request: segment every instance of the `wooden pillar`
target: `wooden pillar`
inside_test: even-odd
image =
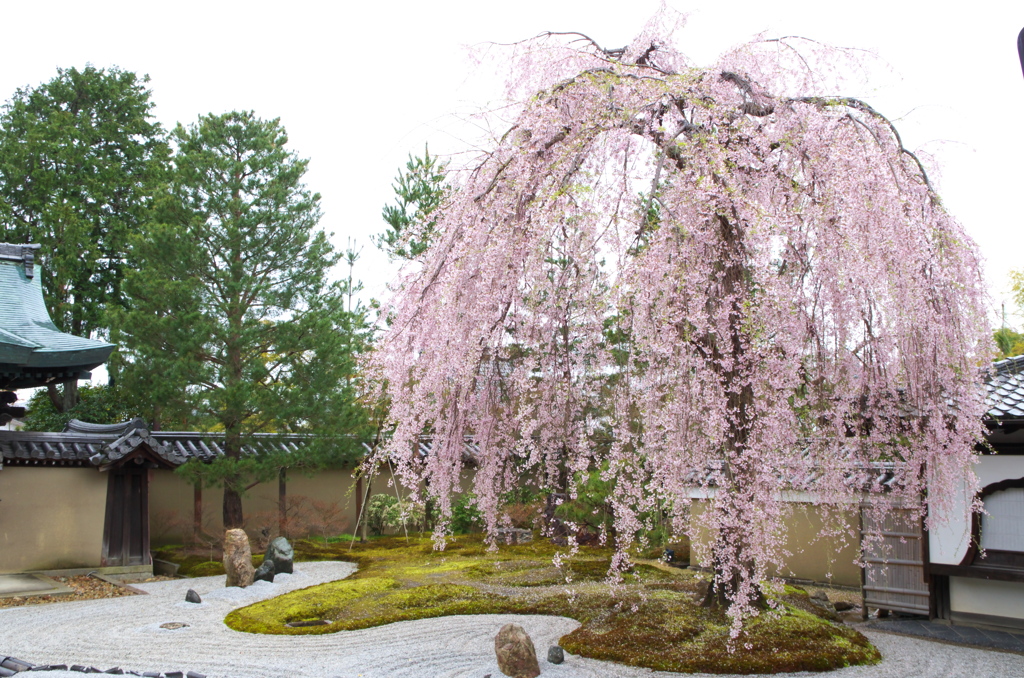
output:
[[[279,535],[287,537],[287,498],[286,493],[287,469],[282,467],[279,471],[278,493],[279,497]]]

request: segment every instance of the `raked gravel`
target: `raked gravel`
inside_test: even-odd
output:
[[[502,625],[511,621],[521,624],[532,637],[541,660],[542,678],[677,678],[683,674],[650,671],[568,655],[561,666],[545,663],[546,649],[579,624],[573,620],[559,617],[505,615],[458,616],[396,623],[377,628],[314,636],[272,636],[238,633],[224,626],[223,619],[232,609],[298,589],[347,577],[356,568],[347,562],[298,563],[294,575],[278,575],[274,583],[258,582],[247,589],[225,588],[223,576],[136,585],[150,595],[0,609],[0,651],[36,664],[80,664],[105,670],[114,667],[139,671],[196,671],[212,678],[267,678],[279,676],[321,678],[479,678],[502,678],[494,657],[493,638]],[[1024,676],[1024,656],[948,645],[872,631],[864,631],[885,657],[879,666],[846,668],[827,674],[836,678],[1019,678]],[[41,671],[22,675],[55,678],[82,678],[83,673],[67,671]],[[196,589],[204,601],[199,605],[183,601],[188,588]],[[159,626],[168,622],[184,622],[190,626],[172,631]]]

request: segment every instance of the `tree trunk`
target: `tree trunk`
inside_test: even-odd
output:
[[[732,220],[722,215],[717,216],[721,249],[718,259],[721,271],[720,294],[713,288],[709,290],[707,308],[709,319],[722,311],[716,306],[720,299],[729,301],[728,335],[723,337],[711,333],[703,340],[703,348],[727,398],[728,428],[723,454],[725,466],[722,481],[714,501],[726,503],[723,512],[734,519],[734,525],[743,525],[744,507],[752,505],[751,492],[755,482],[754,472],[749,468],[750,460],[749,440],[756,418],[754,393],[748,377],[750,356],[746,355],[751,341],[745,328],[746,316],[745,307],[750,298],[742,225],[736,214]],[[716,535],[713,562],[714,576],[702,604],[706,607],[728,607],[734,600],[743,582],[754,578],[757,566],[749,555],[747,536],[741,528],[726,528]],[[765,606],[764,594],[758,589],[752,604],[757,607]],[[736,553],[731,562],[722,555],[731,552]]]
[[[203,514],[202,497],[202,485],[199,481],[194,484],[193,525],[193,539],[194,543],[198,544],[202,533],[202,518]]]
[[[226,482],[224,487],[223,516],[224,530],[242,528],[244,520],[242,505],[241,494],[232,486]]]
[[[63,413],[70,411],[79,401],[77,380],[72,380],[63,383],[61,389],[56,388],[59,385],[51,383],[47,385],[47,391],[49,399],[57,411]]]
[[[278,504],[279,514],[278,518],[279,526],[279,532],[280,536],[288,537],[287,530],[287,497],[286,493],[287,471],[286,467],[279,470]]]

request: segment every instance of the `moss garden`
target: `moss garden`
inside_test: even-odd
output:
[[[356,562],[360,569],[349,578],[296,591],[232,611],[224,621],[232,629],[248,633],[303,635],[332,633],[378,626],[398,621],[467,614],[538,614],[563,616],[577,620],[582,626],[561,638],[560,645],[571,654],[664,671],[722,673],[773,673],[828,670],[853,665],[878,663],[880,655],[861,633],[818,616],[804,591],[787,586],[781,615],[767,615],[748,621],[744,638],[729,652],[729,620],[722,610],[704,609],[694,602],[706,581],[700,574],[641,561],[614,590],[603,581],[612,555],[611,549],[584,547],[558,570],[551,562],[558,547],[542,540],[489,552],[479,536],[454,537],[444,552],[433,551],[431,539],[377,538],[364,544],[298,540],[293,544],[297,561],[340,560]],[[181,563],[179,573],[194,576],[217,574],[219,563],[199,557],[184,557],[180,548],[168,547],[155,552],[156,557]],[[574,592],[571,601],[566,592],[567,577]],[[318,621],[330,623],[299,626],[286,625]]]

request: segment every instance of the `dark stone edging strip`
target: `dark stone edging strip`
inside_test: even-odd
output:
[[[206,678],[205,674],[192,671],[185,673],[178,671],[160,672],[156,671],[144,672],[128,671],[115,667],[106,670],[80,665],[52,664],[38,665],[9,656],[0,655],[0,678],[7,678],[23,672],[56,671],[70,671],[88,674],[122,675],[139,676],[147,678]]]
[[[875,621],[865,625],[867,629],[962,645],[974,646],[984,649],[1024,653],[1024,633],[986,629],[977,627],[946,624],[923,620],[914,620]]]

